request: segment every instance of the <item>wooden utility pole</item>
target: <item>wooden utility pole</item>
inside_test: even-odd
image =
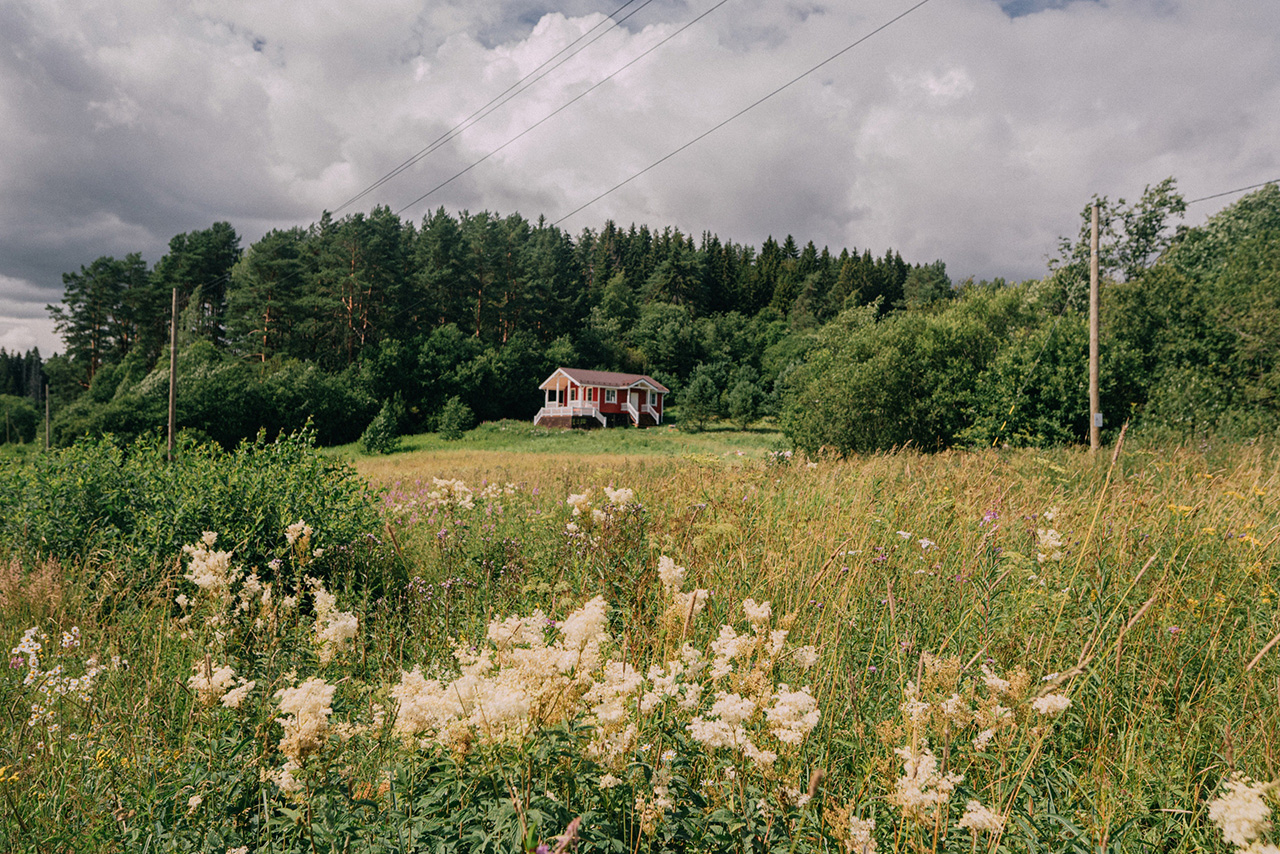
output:
[[[1100,433],[1103,415],[1100,409],[1099,379],[1099,206],[1096,200],[1092,207],[1090,250],[1089,341],[1089,397],[1090,419],[1090,453],[1096,453],[1100,446]]]
[[[178,291],[176,286],[172,292],[169,383],[168,414],[167,459],[172,462],[174,458],[175,430],[176,374],[176,349],[177,335],[176,331],[178,298]]]

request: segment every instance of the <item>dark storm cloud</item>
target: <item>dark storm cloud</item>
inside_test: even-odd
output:
[[[1093,192],[1136,199],[1144,186],[1173,174],[1190,197],[1280,176],[1280,3],[1205,4],[1170,0],[950,0],[930,4],[563,223],[572,233],[613,220],[679,228],[757,245],[769,234],[841,248],[897,249],[913,262],[943,258],[954,275],[1039,276],[1059,234],[1075,232],[1078,211]],[[355,195],[584,34],[600,35],[619,2],[510,0],[494,3],[393,0],[368,4],[202,0],[176,5],[158,0],[9,0],[0,10],[0,343],[34,341],[47,353],[54,339],[42,306],[61,297],[61,275],[102,255],[138,251],[154,263],[174,234],[229,220],[249,243],[270,228],[307,224]],[[715,4],[656,0],[462,136],[344,212],[386,203],[397,210],[505,144],[499,153],[404,212],[414,220],[438,206],[560,218],[903,12],[911,2],[824,3],[732,0],[537,129],[509,141]]]

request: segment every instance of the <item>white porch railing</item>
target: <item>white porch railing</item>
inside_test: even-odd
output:
[[[654,420],[655,424],[661,424],[661,414],[649,404],[643,404],[643,411],[650,415]]]
[[[631,417],[633,425],[638,426],[640,422],[640,412],[633,406],[629,400],[625,400],[623,403],[623,408]]]
[[[538,425],[544,417],[591,417],[600,422],[601,426],[607,426],[607,419],[595,406],[576,404],[556,405],[542,407],[535,417],[534,423]]]

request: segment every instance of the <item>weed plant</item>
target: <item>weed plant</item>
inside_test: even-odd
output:
[[[640,457],[497,454],[462,443],[462,450],[360,461],[382,487],[379,514],[325,517],[365,534],[363,552],[331,564],[319,518],[284,516],[248,534],[185,532],[156,581],[123,605],[104,606],[101,579],[121,571],[108,547],[55,560],[10,529],[0,579],[0,630],[14,651],[0,694],[10,722],[0,739],[0,848],[18,851],[893,851],[1276,851],[1266,825],[1280,772],[1280,617],[1277,613],[1280,453],[1264,446],[1128,447],[1114,461],[1073,450],[880,455],[841,461],[712,453]]]

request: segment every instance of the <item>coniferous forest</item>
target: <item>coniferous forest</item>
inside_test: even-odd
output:
[[[171,293],[178,290],[178,425],[227,446],[265,430],[269,436],[313,422],[321,443],[353,442],[375,419],[395,433],[434,430],[447,410],[451,420],[531,419],[542,401],[536,385],[560,364],[649,374],[675,391],[676,415],[687,426],[722,416],[744,425],[771,414],[797,448],[848,453],[896,446],[1039,445],[1080,441],[1087,436],[1087,231],[1065,239],[1043,278],[1026,282],[952,280],[942,260],[904,259],[890,248],[820,247],[789,235],[752,248],[712,235],[611,223],[573,235],[522,215],[436,211],[415,224],[383,208],[269,233],[247,247],[229,223],[175,236],[153,267],[138,254],[99,258],[64,276],[64,300],[50,308],[66,350],[53,358],[0,352],[0,400],[31,441],[46,381],[53,413],[51,443],[62,446],[85,434],[138,435],[166,424]],[[1132,203],[1103,199],[1102,395],[1108,430],[1128,419],[1175,434],[1275,432],[1280,389],[1280,187],[1268,184],[1192,229],[1175,223],[1186,207],[1169,178]]]

